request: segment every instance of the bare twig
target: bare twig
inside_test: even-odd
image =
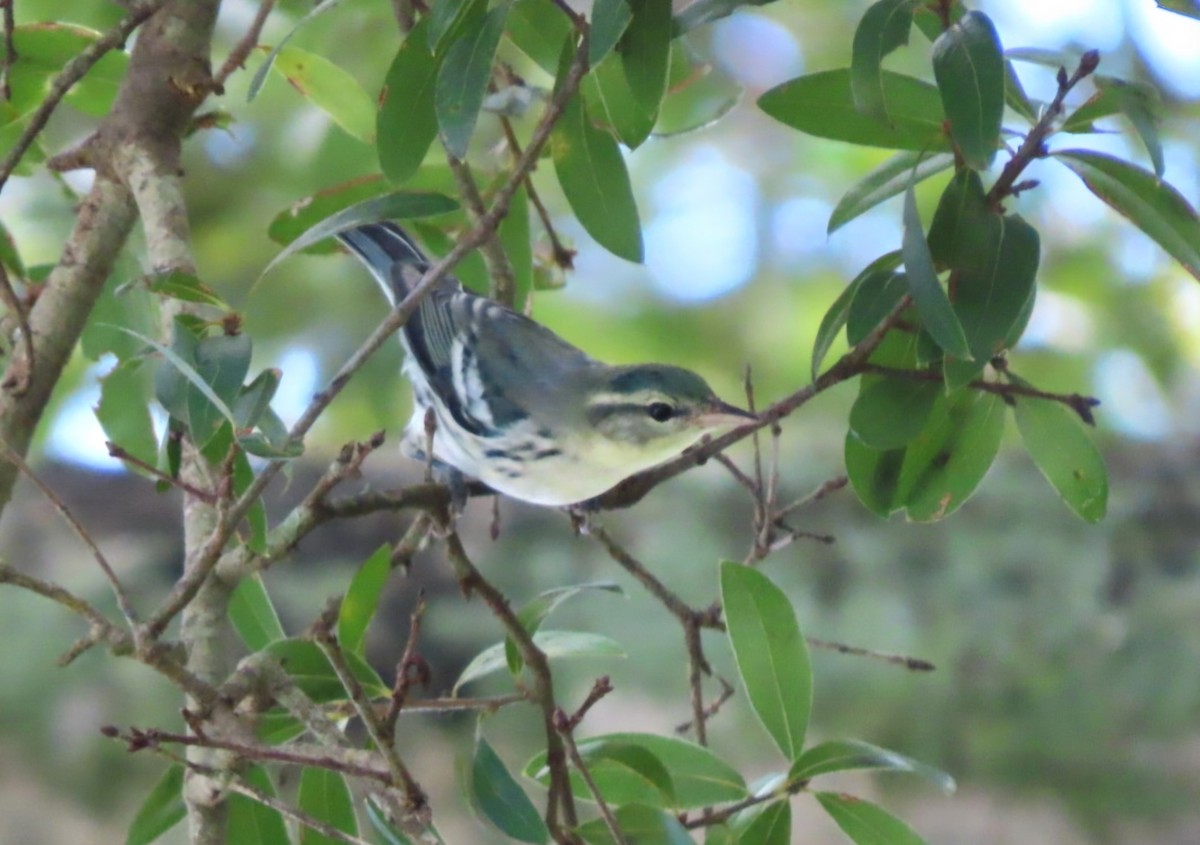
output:
[[[121,638],[122,631],[90,603],[58,585],[21,572],[7,563],[0,562],[0,584],[9,584],[36,594],[53,601],[86,620],[99,635],[100,639]]]
[[[0,262],[0,298],[17,321],[24,357],[21,369],[12,368],[1,388],[23,394],[27,390],[35,363],[33,341],[26,311],[12,287],[6,268]],[[7,11],[11,16],[11,7],[6,6]]]
[[[587,698],[574,715],[568,716],[560,709],[555,714],[555,726],[562,739],[569,759],[584,781],[596,802],[597,808],[615,842],[619,845],[628,845],[628,841],[620,827],[615,816],[605,800],[578,748],[574,736],[574,731],[590,707],[613,690],[608,676],[596,680]]]
[[[551,218],[530,176],[525,177],[525,186],[528,198],[535,208],[542,226],[550,241],[553,258],[557,266],[564,270],[572,270],[576,251],[566,248],[561,241]],[[519,161],[522,155],[521,147],[509,118],[501,115],[500,122],[505,135],[507,144],[514,158]]]
[[[844,475],[839,475],[824,482],[813,492],[794,501],[780,509],[776,515],[776,519],[782,519],[791,513],[809,506],[846,486],[848,482],[848,477]]]
[[[410,617],[409,635],[401,658],[397,665],[393,689],[387,710],[382,720],[382,731],[389,744],[394,742],[396,721],[407,700],[408,693],[414,679],[425,685],[429,682],[429,667],[417,656],[421,620],[426,609],[426,605],[423,594],[418,593],[417,603]]]
[[[805,637],[807,644],[816,648],[833,651],[842,654],[865,657],[891,664],[901,666],[912,671],[934,671],[936,668],[934,664],[924,659],[873,650],[832,641],[828,641],[811,637]]]
[[[0,442],[0,446],[4,459],[16,466],[23,474],[33,482],[89,550],[107,579],[115,596],[118,607],[131,630],[135,628],[137,617],[128,596],[107,559],[95,541],[62,500],[28,465],[21,456],[9,447],[6,443]]]
[[[167,0],[146,0],[130,7],[130,13],[111,29],[69,61],[55,78],[45,98],[31,117],[27,125],[0,165],[0,189],[4,185],[25,153],[45,126],[53,112],[70,89],[107,53],[120,47],[131,33],[164,5]]]
[[[0,0],[0,9],[3,15],[3,35],[5,52],[2,67],[0,67],[0,95],[6,101],[11,101],[12,97],[11,84],[11,74],[13,65],[18,57],[14,46],[14,33],[15,25],[13,7],[14,0]]]
[[[256,45],[266,21],[274,7],[275,0],[261,0],[255,16],[248,30],[231,51],[214,78],[215,84],[220,90],[231,75],[239,69],[243,67],[246,60]]]
[[[238,793],[278,812],[316,831],[326,837],[355,845],[372,845],[368,841],[354,835],[349,834],[303,811],[291,804],[266,793],[240,779],[236,779],[228,783],[228,789],[232,792]]]
[[[154,466],[128,452],[122,447],[111,441],[106,441],[105,445],[110,456],[135,466],[158,480],[176,487],[209,504],[215,504],[218,498],[213,492],[203,490],[181,479],[165,473]]]
[[[725,703],[732,698],[736,691],[735,687],[718,674],[714,676],[721,686],[721,692],[717,698],[703,708],[702,717],[681,723],[675,727],[675,732],[682,734],[692,729],[694,725],[701,725],[715,717]]]
[[[489,272],[489,297],[510,307],[515,303],[516,285],[513,267],[498,237],[494,233],[479,246],[487,263]],[[447,159],[460,194],[463,198],[472,222],[478,222],[486,213],[486,208],[470,166],[447,150]]]

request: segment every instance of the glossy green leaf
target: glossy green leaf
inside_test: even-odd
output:
[[[565,601],[586,592],[595,591],[604,591],[623,595],[621,588],[613,582],[595,582],[546,590],[530,601],[519,610],[517,616],[522,625],[531,635],[536,634],[544,620]],[[514,675],[521,671],[523,662],[516,644],[510,636],[505,638],[505,653],[509,671]]]
[[[655,125],[655,112],[646,109],[634,94],[623,69],[621,56],[612,54],[582,80],[581,90],[585,100],[585,113],[599,126],[611,130],[619,141],[631,149],[637,148],[648,138]]]
[[[429,7],[427,42],[431,49],[438,50],[445,47],[450,37],[462,34],[462,30],[483,17],[482,11],[486,6],[485,0],[441,0]]]
[[[634,16],[627,0],[595,0],[591,9],[588,49],[588,63],[590,68],[596,68],[614,48],[625,32]]]
[[[871,512],[882,518],[886,518],[901,505],[898,494],[900,476],[904,463],[905,449],[898,449],[881,452],[866,445],[848,428],[844,443],[844,461],[848,478],[857,497]]]
[[[859,291],[867,280],[877,276],[889,279],[894,275],[891,271],[900,263],[900,252],[897,250],[880,257],[865,268],[838,297],[823,317],[814,341],[812,356],[812,376],[814,380],[818,377],[821,365],[841,330],[847,324],[851,307]],[[905,291],[906,284],[900,283]]]
[[[902,821],[872,803],[844,793],[819,792],[814,795],[827,813],[856,845],[925,845],[924,840]]]
[[[13,28],[12,39],[17,59],[7,72],[10,98],[0,103],[0,123],[20,120],[41,104],[58,74],[69,61],[99,40],[103,33],[79,25],[61,22],[39,22],[19,25]],[[90,67],[85,75],[69,89],[64,97],[66,103],[92,117],[102,117],[110,110],[129,64],[129,54],[119,49],[105,53]]]
[[[936,408],[924,430],[907,448],[899,482],[899,492],[909,520],[916,522],[930,522],[944,518],[959,508],[976,490],[998,454],[1006,417],[1004,401],[998,396],[967,389],[954,393]]]
[[[1078,415],[1062,404],[1051,400],[1016,396],[1014,412],[1023,443],[1038,467],[1071,510],[1089,523],[1099,522],[1106,513],[1108,490],[1107,474],[1103,458]]]
[[[859,343],[894,309],[900,300],[909,291],[905,274],[894,271],[901,258],[901,251],[897,250],[879,257],[860,273],[856,280],[857,288],[852,299],[848,304],[845,318],[847,339],[851,345]]]
[[[881,74],[883,96],[888,105],[889,122],[885,123],[860,113],[855,107],[851,90],[851,71],[846,68],[802,76],[773,88],[760,97],[757,104],[768,115],[793,128],[812,135],[867,146],[934,152],[950,148],[941,130],[945,117],[938,89],[918,79],[884,70]]]
[[[657,793],[658,800],[654,802],[655,806],[675,806],[674,785],[669,771],[653,752],[640,743],[617,740],[606,740],[589,744],[586,751],[581,750],[580,754],[590,771],[597,766],[627,770],[621,777],[622,781],[630,779],[643,781],[643,789]]]
[[[672,40],[672,0],[628,0],[632,17],[617,47],[629,85],[635,97],[649,114],[656,114],[665,94]]]
[[[841,771],[866,769],[912,773],[929,780],[945,793],[955,792],[956,786],[953,777],[933,767],[893,751],[858,740],[832,740],[810,747],[796,760],[788,774],[789,782],[806,781],[823,774]]]
[[[915,0],[877,0],[864,14],[860,20],[853,39],[851,68],[851,88],[855,106],[862,114],[884,121],[888,120],[888,105],[883,84],[881,63],[885,56],[907,43],[911,27]]]
[[[270,403],[276,392],[283,376],[279,369],[269,368],[264,370],[249,383],[242,388],[232,408],[234,415],[236,427],[239,432],[251,430],[260,424],[270,408]]]
[[[280,812],[244,795],[231,793],[226,801],[228,809],[225,845],[292,845],[283,817]],[[246,784],[273,798],[276,794],[268,774],[261,766],[251,765],[240,777]]]
[[[387,220],[434,216],[454,211],[459,205],[453,200],[440,194],[417,192],[395,192],[369,198],[344,208],[313,225],[291,241],[267,266],[261,275],[265,275],[276,265],[288,257],[342,230],[365,223]]]
[[[783,754],[790,760],[796,758],[802,749],[812,702],[812,675],[807,650],[792,607],[786,595],[758,570],[727,561],[721,564],[721,593],[728,634],[742,681],[754,711]]]
[[[1068,150],[1054,153],[1055,158],[1076,173],[1093,193],[1133,223],[1183,265],[1185,270],[1200,280],[1200,217],[1179,192],[1166,182],[1158,179],[1148,171],[1109,155],[1083,150]]]
[[[678,819],[663,810],[637,803],[617,807],[614,813],[618,827],[621,831],[627,845],[694,845],[692,837]],[[578,827],[578,832],[589,845],[619,845],[603,819],[594,819]]]
[[[194,275],[178,271],[150,276],[149,289],[153,292],[170,298],[213,306],[228,310],[228,306],[219,295]]]
[[[464,158],[482,106],[491,72],[492,63],[503,31],[508,8],[508,4],[500,4],[472,24],[449,47],[437,73],[434,91],[435,109],[439,128],[448,151],[457,158]]]
[[[250,651],[255,652],[265,648],[274,641],[284,639],[286,635],[260,574],[256,573],[240,581],[231,597],[228,612],[230,621]]]
[[[237,425],[230,406],[235,403],[249,369],[253,342],[248,334],[230,335],[222,334],[199,339],[194,348],[192,363],[197,373],[220,401],[214,404],[209,394],[190,388],[186,394],[187,418],[192,436],[199,445],[205,443],[219,425],[227,421],[232,427]]]
[[[792,823],[790,801],[782,800],[770,804],[749,823],[739,837],[737,842],[749,845],[789,845],[791,841]]]
[[[516,290],[512,307],[519,313],[524,313],[529,296],[533,288],[533,253],[529,203],[526,189],[523,184],[514,194],[507,214],[498,227],[498,236],[513,271]]]
[[[831,234],[842,226],[885,201],[899,194],[908,188],[910,184],[917,184],[951,167],[955,161],[951,153],[936,153],[931,155],[905,151],[897,154],[869,173],[845,193],[831,214],[827,227],[827,233]]]
[[[618,744],[643,748],[661,763],[669,774],[674,792],[674,809],[682,810],[742,799],[748,795],[744,780],[734,768],[707,748],[674,737],[637,733],[616,733],[579,740],[580,753],[587,756],[593,747]],[[614,805],[663,799],[663,793],[658,790],[646,790],[646,776],[630,771],[630,766],[601,762],[590,769],[603,795]],[[548,783],[549,773],[545,766],[545,752],[534,757],[524,768],[524,774],[544,784]],[[572,776],[572,790],[577,797],[590,801],[590,792],[582,780]]]
[[[850,428],[865,445],[884,452],[907,445],[921,433],[942,390],[940,382],[924,381],[879,376],[863,380],[862,389],[851,409],[849,420]]]
[[[944,350],[961,358],[971,358],[966,337],[945,290],[937,276],[916,205],[915,194],[911,186],[906,190],[903,216],[904,226],[902,249],[909,289],[926,330]]]
[[[534,642],[548,659],[592,657],[622,658],[627,655],[619,643],[606,636],[584,632],[542,630],[533,636]],[[454,692],[467,683],[507,667],[504,643],[498,643],[477,654],[463,670],[453,687]]]
[[[251,102],[256,97],[273,65],[278,54],[303,26],[318,16],[330,10],[340,4],[341,0],[322,0],[303,16],[296,24],[279,42],[268,54],[267,57],[254,74],[248,89],[247,102]]]
[[[968,12],[937,39],[933,48],[933,69],[952,136],[966,163],[974,169],[983,170],[989,167],[998,148],[1005,98],[1005,73],[1003,52],[994,26],[986,14],[973,10]]]
[[[381,168],[393,185],[405,182],[417,172],[437,134],[438,122],[435,107],[435,88],[440,62],[428,45],[427,20],[423,19],[410,32],[398,50],[387,72],[376,118],[376,147]]]
[[[94,411],[107,439],[121,447],[130,454],[151,465],[155,463],[157,452],[157,440],[147,404],[149,396],[149,381],[143,360],[134,358],[120,363],[100,379],[100,400]]]
[[[182,795],[184,773],[182,765],[175,764],[168,767],[137,810],[126,836],[125,845],[149,845],[185,818],[186,810]]]
[[[358,83],[349,73],[320,55],[293,47],[279,49],[272,67],[299,93],[325,112],[343,129],[352,136],[367,143],[374,143],[375,123],[375,104]]]
[[[319,703],[342,700],[348,697],[332,665],[318,646],[312,641],[293,638],[272,642],[264,650],[278,659],[283,667],[305,694]],[[385,697],[391,695],[391,689],[383,683],[378,674],[358,655],[347,652],[345,656],[347,665],[363,687],[369,697]]]
[[[391,546],[384,544],[362,563],[355,574],[343,598],[339,609],[337,629],[338,640],[343,649],[361,656],[365,654],[366,631],[376,612],[381,594],[391,570]]]
[[[358,826],[354,810],[354,802],[344,776],[339,773],[316,767],[307,767],[301,772],[297,803],[300,810],[351,836],[357,836]],[[299,845],[332,845],[339,841],[301,823]]]
[[[557,176],[569,203],[580,223],[598,243],[619,257],[639,263],[643,260],[643,246],[640,222],[626,166],[615,139],[605,131],[592,127],[580,98],[571,98],[551,135],[550,146]]]
[[[506,35],[518,48],[550,75],[556,75],[565,42],[574,45],[575,39],[574,27],[560,7],[552,0],[522,0],[513,5],[508,16]]]
[[[533,803],[517,783],[495,751],[484,738],[479,737],[476,743],[470,770],[470,786],[474,801],[488,820],[507,836],[518,841],[537,844],[549,841],[549,831]]]

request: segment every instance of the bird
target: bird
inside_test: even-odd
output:
[[[401,444],[402,453],[418,460],[430,460],[460,484],[465,478],[477,479],[498,493],[535,505],[565,507],[588,503],[628,477],[673,458],[709,432],[756,422],[757,416],[721,400],[701,376],[685,368],[663,364],[609,365],[594,359],[541,324],[496,301],[466,290],[457,278],[447,275],[429,292],[399,332],[406,355],[401,369],[414,388],[414,409]],[[337,240],[364,264],[394,309],[412,291],[431,263],[408,233],[393,222],[358,224],[336,233]],[[432,412],[432,440],[426,422]]]

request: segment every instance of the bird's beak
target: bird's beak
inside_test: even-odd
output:
[[[724,427],[740,427],[758,421],[758,416],[717,399],[716,399],[694,418],[696,426],[706,429],[714,429]]]

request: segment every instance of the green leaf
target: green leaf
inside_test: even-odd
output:
[[[660,809],[636,803],[631,803],[617,808],[614,813],[618,827],[629,845],[693,845],[693,840],[678,819]],[[591,845],[618,845],[607,825],[603,819],[594,819],[578,827],[578,834]]]
[[[596,68],[614,48],[628,27],[633,16],[632,10],[626,0],[595,0],[591,12],[588,48],[588,63],[590,68]]]
[[[1054,157],[1077,174],[1094,194],[1121,214],[1161,246],[1191,274],[1200,280],[1200,217],[1177,190],[1148,171],[1109,155],[1083,150],[1068,150],[1054,153]]]
[[[721,593],[728,634],[742,681],[754,711],[783,754],[790,760],[798,756],[802,748],[811,708],[812,694],[812,675],[807,650],[789,599],[766,576],[752,568],[727,561],[721,564]]]
[[[286,635],[260,574],[256,573],[241,580],[231,597],[228,612],[231,623],[250,651],[255,652],[265,648],[274,641],[284,639]]]
[[[318,646],[312,641],[293,638],[272,642],[263,650],[277,658],[302,691],[318,703],[346,700],[347,695],[332,665]],[[344,656],[352,674],[359,680],[369,697],[385,697],[391,695],[391,688],[384,684],[376,672],[360,656],[346,651]]]
[[[848,429],[844,443],[844,461],[848,478],[855,493],[864,506],[877,516],[885,518],[902,505],[898,494],[900,475],[903,467],[906,449],[882,451],[872,449],[864,444],[852,430]]]
[[[632,17],[617,47],[630,88],[644,110],[656,115],[665,94],[670,59],[672,32],[672,0],[629,0]]]
[[[890,198],[899,194],[911,184],[916,184],[951,167],[955,161],[951,153],[926,154],[906,151],[897,154],[872,171],[847,191],[832,212],[827,227],[827,233],[831,234],[842,226]]]
[[[153,292],[178,300],[215,306],[227,311],[229,307],[221,297],[194,275],[178,271],[173,271],[163,274],[157,274],[150,277],[149,289]]]
[[[476,743],[470,771],[470,785],[473,798],[486,818],[508,837],[523,842],[539,844],[549,841],[549,832],[533,803],[511,775],[503,762],[484,738],[480,736]]]
[[[879,0],[865,11],[856,29],[853,41],[851,69],[851,84],[854,103],[860,113],[885,122],[889,116],[881,72],[881,61],[890,53],[907,43],[911,27],[915,0]]]
[[[251,531],[246,544],[250,551],[259,554],[265,553],[268,528],[265,506],[261,499],[252,504],[247,512],[246,520]],[[255,474],[246,455],[242,450],[234,454],[232,476],[235,497],[240,496],[246,492],[255,479]],[[222,444],[219,454],[221,460],[228,454],[232,444]],[[228,427],[223,426],[221,431],[231,431]]]
[[[1029,98],[1011,61],[1006,58],[1004,63],[1005,73],[1005,103],[1031,124],[1035,123],[1038,118],[1038,111]]]
[[[389,192],[389,184],[378,173],[328,187],[293,203],[290,208],[277,214],[268,226],[267,233],[272,240],[282,245],[289,244],[305,231],[327,217],[360,201]],[[303,251],[308,254],[334,254],[339,248],[335,241],[329,240],[308,246]]]
[[[431,5],[429,16],[428,44],[431,49],[438,50],[443,47],[450,35],[461,35],[463,29],[472,22],[476,22],[483,17],[482,10],[486,4],[481,0],[443,0]]]
[[[1200,20],[1200,0],[1156,0],[1158,7],[1171,12],[1194,19]]]
[[[819,792],[814,795],[827,813],[856,845],[925,845],[924,840],[903,822],[872,803],[843,793]]]
[[[619,643],[606,636],[584,632],[564,631],[540,631],[533,636],[533,641],[548,659],[591,657],[625,657],[626,653]],[[498,643],[481,652],[472,659],[456,681],[453,688],[454,694],[462,686],[507,666],[504,643]]]
[[[682,810],[742,799],[748,795],[744,780],[734,768],[707,748],[673,737],[639,733],[615,733],[584,739],[579,742],[580,753],[587,756],[593,747],[618,744],[643,748],[660,761],[669,774],[674,792],[674,808]],[[660,790],[647,791],[645,776],[631,771],[629,766],[608,761],[589,767],[602,794],[613,805],[662,799],[664,794]],[[543,752],[532,758],[523,771],[526,776],[547,785],[549,777]],[[572,773],[572,791],[579,798],[591,800],[587,785]]]
[[[1076,413],[1059,402],[1017,395],[1014,399],[1014,412],[1023,443],[1037,466],[1069,507],[1089,524],[1099,522],[1105,516],[1108,494],[1107,474],[1102,456]],[[1015,383],[1028,387],[1027,383],[1010,374]]]
[[[291,845],[283,817],[280,812],[244,795],[231,793],[227,801],[228,810],[225,845]],[[251,765],[240,778],[248,785],[272,797],[276,794],[268,774],[261,766]]]
[[[422,19],[410,32],[398,50],[387,72],[376,118],[376,147],[381,169],[392,184],[404,183],[417,172],[437,134],[438,123],[435,108],[435,88],[440,63],[428,45],[427,19]]]
[[[692,55],[685,44],[676,42],[672,50],[667,95],[662,103],[652,135],[661,138],[674,137],[709,127],[733,109],[742,99],[745,90],[723,69]]]
[[[770,804],[749,823],[739,837],[738,842],[748,845],[788,845],[791,841],[791,832],[792,824],[790,804],[786,799]]]
[[[147,404],[149,396],[147,374],[141,359],[131,359],[120,363],[100,379],[101,395],[95,412],[107,438],[135,457],[151,465],[155,463],[157,452],[157,440]]]
[[[256,71],[249,86],[247,96],[247,102],[252,102],[265,82],[267,75],[270,71],[279,52],[303,26],[318,16],[340,4],[341,0],[322,0],[299,20],[295,25],[268,54],[264,62]]]
[[[522,625],[531,635],[536,634],[544,620],[562,603],[573,597],[589,591],[604,591],[624,595],[620,586],[612,582],[593,582],[568,587],[554,588],[543,592],[523,606],[516,616]],[[523,661],[515,643],[510,636],[505,638],[505,652],[509,671],[514,675],[520,672],[523,665]]]
[[[182,765],[175,764],[168,767],[142,803],[134,817],[126,836],[125,845],[149,845],[185,818],[186,810],[182,795],[184,773]]]
[[[221,335],[202,338],[195,344],[192,363],[197,373],[220,401],[214,404],[209,395],[197,390],[187,390],[186,395],[187,418],[192,436],[198,445],[203,445],[211,438],[217,427],[227,420],[236,429],[236,419],[229,408],[237,399],[249,369],[252,352],[252,342],[249,334]]]
[[[909,520],[916,522],[929,522],[942,519],[959,508],[975,491],[998,454],[1006,417],[1004,403],[1000,396],[968,389],[953,393],[936,407],[924,431],[908,446],[899,482],[899,489]]]
[[[362,563],[355,574],[340,605],[337,630],[339,642],[344,650],[361,656],[365,654],[366,631],[376,612],[381,593],[387,582],[391,569],[390,557],[391,547],[385,543]]]
[[[979,171],[989,167],[998,147],[1005,99],[1005,73],[1003,51],[992,21],[981,12],[971,10],[937,38],[933,48],[933,69],[953,138],[968,166]]]
[[[344,833],[355,837],[358,833],[358,825],[354,810],[354,802],[347,784],[342,774],[325,769],[307,766],[301,773],[297,804],[299,809]],[[306,825],[300,824],[300,845],[330,845],[340,841],[321,833]]]
[[[796,760],[788,774],[788,780],[792,782],[806,781],[821,775],[840,771],[869,769],[912,773],[928,779],[948,795],[956,790],[955,779],[940,770],[893,751],[858,740],[832,740],[810,747]]]
[[[295,47],[284,47],[277,52],[273,67],[295,90],[325,112],[349,135],[372,145],[375,139],[375,105],[353,76],[324,57]]]
[[[26,269],[14,239],[6,226],[0,220],[0,264],[12,274],[22,279],[26,274]]]
[[[941,130],[945,117],[938,89],[918,79],[884,70],[881,74],[883,96],[888,105],[889,123],[883,123],[859,112],[855,107],[851,91],[851,70],[840,69],[801,76],[771,89],[760,97],[757,104],[768,115],[793,128],[815,136],[867,146],[923,151],[944,151],[950,147]]]
[[[606,766],[627,770],[620,778],[642,780],[644,790],[652,790],[658,795],[654,806],[675,806],[675,795],[673,781],[667,768],[655,754],[640,743],[617,740],[609,740],[589,744],[586,751],[581,750],[580,755],[590,770],[597,766]]]
[[[458,208],[458,204],[448,197],[433,193],[399,191],[370,198],[344,208],[313,225],[291,241],[266,267],[261,275],[265,276],[272,268],[287,257],[343,230],[361,224],[386,220],[426,217],[447,213]]]
[[[859,274],[857,291],[849,304],[845,320],[847,339],[851,345],[859,343],[889,315],[909,289],[905,274],[893,271],[902,257],[901,251],[897,250],[886,254],[875,260]]]
[[[863,379],[861,392],[851,409],[849,420],[850,428],[864,444],[876,450],[885,451],[907,445],[921,433],[942,390],[940,382],[922,381],[882,376]]]
[[[282,375],[280,369],[268,368],[259,373],[251,382],[243,387],[233,405],[233,410],[237,431],[249,431],[257,426],[270,409],[270,402],[278,388]]]
[[[522,0],[513,5],[509,13],[506,35],[524,53],[550,75],[556,75],[564,43],[575,44],[575,34],[573,25],[564,13],[553,0]]]
[[[612,54],[589,74],[582,82],[581,89],[585,102],[585,112],[598,126],[610,129],[622,143],[631,149],[637,148],[648,138],[655,125],[655,113],[646,109],[634,95],[622,67],[622,61],[620,55]]]
[[[103,33],[82,26],[60,22],[41,22],[16,26],[12,34],[14,51],[17,57],[8,73],[10,96],[0,107],[0,123],[22,119],[42,102],[56,76],[70,60],[91,46],[102,37]],[[66,94],[63,100],[91,117],[101,117],[110,110],[129,64],[129,54],[119,49],[104,54]]]
[[[156,398],[174,418],[187,421],[191,425],[190,415],[195,408],[203,423],[212,423],[214,414],[236,425],[233,413],[197,368],[196,351],[199,342],[177,319],[171,349],[146,336],[123,327],[114,327],[135,337],[161,354],[166,360],[160,364],[155,376]],[[221,371],[221,356],[212,356],[210,348],[206,368],[211,373]],[[206,429],[200,429],[204,435],[211,433]],[[248,367],[248,353],[245,357]]]
[[[530,212],[526,188],[523,184],[514,194],[507,214],[499,225],[497,233],[513,271],[516,289],[512,308],[519,313],[524,313],[528,298],[533,288],[533,260],[532,237],[530,223]]]
[[[550,146],[557,176],[570,206],[582,225],[599,244],[618,256],[637,263],[643,260],[642,233],[626,165],[615,140],[608,133],[592,127],[580,98],[571,98],[551,135]]]
[[[925,328],[937,343],[947,352],[963,358],[971,357],[965,334],[946,293],[938,279],[916,205],[915,194],[911,184],[905,193],[904,214],[904,230],[902,248],[909,289]]]
[[[501,4],[467,27],[460,37],[450,45],[438,71],[434,91],[435,109],[439,126],[448,151],[457,158],[464,158],[479,115],[490,77],[492,64],[504,26],[508,5]]]
[[[847,323],[851,307],[864,283],[869,279],[879,275],[889,278],[894,275],[892,271],[900,262],[900,252],[897,250],[884,255],[874,261],[864,269],[838,297],[822,319],[814,343],[812,355],[812,378],[817,379],[823,361],[837,336]]]

